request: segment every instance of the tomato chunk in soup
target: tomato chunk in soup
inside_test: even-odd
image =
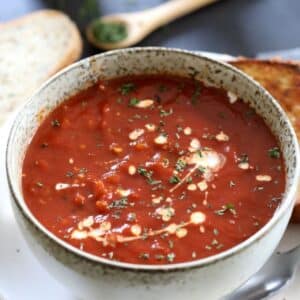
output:
[[[26,203],[37,219],[49,230],[63,240],[82,250],[104,258],[138,264],[168,264],[194,260],[217,254],[238,244],[250,237],[269,221],[280,202],[285,186],[284,165],[278,143],[260,116],[244,102],[233,94],[222,89],[206,86],[199,81],[167,75],[130,77],[100,82],[66,101],[54,110],[40,125],[27,150],[23,167],[23,191]]]

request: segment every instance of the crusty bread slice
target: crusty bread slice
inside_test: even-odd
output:
[[[265,60],[241,59],[231,63],[252,77],[268,90],[278,101],[286,112],[290,119],[294,127],[298,137],[299,142],[300,140],[300,67],[297,63],[280,61],[281,60]],[[295,222],[300,222],[300,193],[299,193],[297,202],[294,209],[292,220]]]
[[[26,100],[40,84],[59,70],[75,61],[81,56],[82,48],[82,42],[79,31],[76,26],[66,15],[61,12],[53,10],[41,10],[12,21],[0,25],[0,126],[7,117],[9,113]]]

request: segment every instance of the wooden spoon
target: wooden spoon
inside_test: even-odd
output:
[[[166,24],[195,10],[219,0],[173,0],[156,7],[142,11],[131,13],[126,13],[110,15],[100,18],[88,25],[86,32],[87,37],[90,42],[98,48],[107,50],[128,47],[133,45],[139,42],[149,34],[158,28]],[[106,42],[97,40],[93,32],[95,22],[100,22],[103,24],[123,24],[127,33],[124,39],[114,42]]]

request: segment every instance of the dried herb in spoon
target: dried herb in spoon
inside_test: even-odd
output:
[[[94,36],[97,41],[104,43],[114,43],[119,42],[123,40],[127,37],[128,34],[126,25],[124,23],[108,22],[99,21],[95,21],[92,25],[92,31]]]

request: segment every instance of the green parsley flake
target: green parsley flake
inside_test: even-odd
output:
[[[176,184],[180,182],[180,179],[175,175],[171,176],[169,179],[169,183],[174,184]]]
[[[202,174],[204,174],[206,169],[204,168],[206,167],[200,166],[196,169]]]
[[[131,98],[128,105],[131,107],[135,107],[140,101],[139,99],[135,98]]]
[[[151,185],[157,185],[161,184],[161,180],[156,180],[152,178],[153,172],[152,170],[148,171],[146,168],[142,167],[138,167],[137,170],[138,174],[139,174],[147,179],[147,182]]]
[[[52,127],[56,127],[57,128],[61,126],[61,125],[59,121],[60,120],[55,119],[51,121],[51,123]]]
[[[189,184],[193,182],[193,178],[190,176],[186,179],[186,183],[187,183]]]
[[[125,83],[127,84],[123,84],[119,89],[119,92],[123,95],[127,95],[133,91],[135,90],[135,85],[132,83]]]
[[[280,151],[278,147],[275,147],[270,149],[269,148],[268,153],[271,158],[278,159],[280,158]]]
[[[215,213],[216,214],[220,216],[222,216],[228,211],[234,215],[236,215],[236,212],[234,204],[230,203],[227,204],[222,206],[223,207],[219,210],[216,210]]]
[[[185,169],[186,165],[186,162],[181,159],[178,159],[175,166],[176,171],[181,172]]]
[[[249,162],[249,158],[247,154],[244,153],[243,155],[242,153],[238,159],[239,164],[240,163],[244,163]]]
[[[128,198],[126,197],[122,197],[121,199],[115,200],[107,207],[112,208],[116,208],[120,209],[122,208],[126,208],[128,204]]]
[[[167,255],[167,261],[169,262],[173,262],[175,258],[176,255],[172,252],[168,254]]]

